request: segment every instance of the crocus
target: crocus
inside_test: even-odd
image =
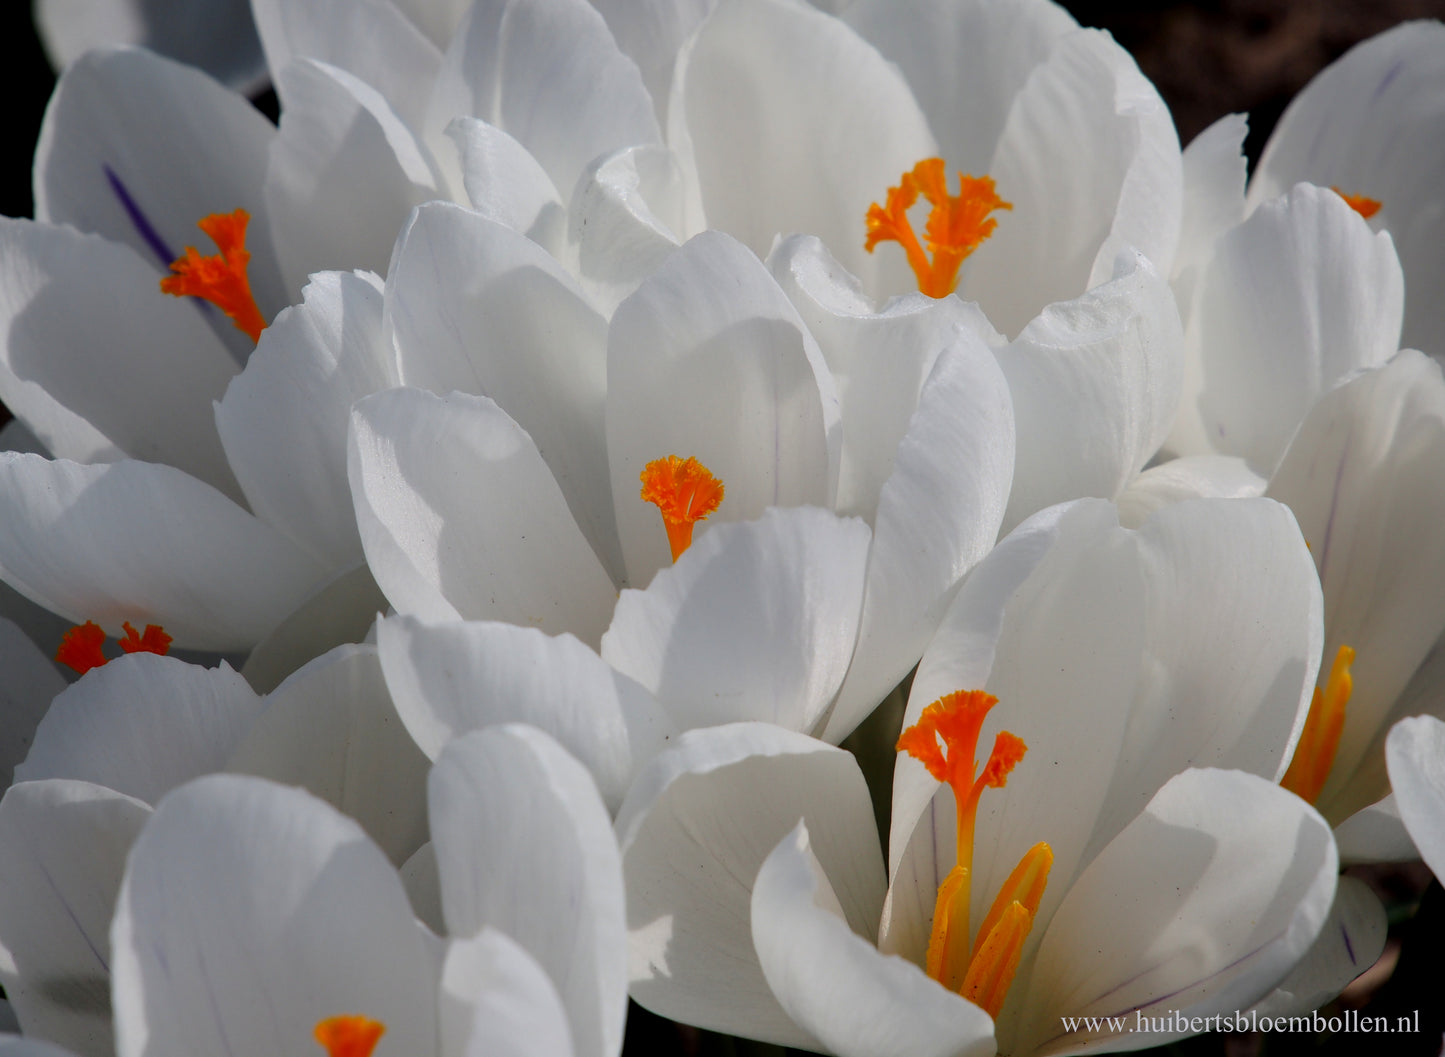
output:
[[[1108,504],[1086,502],[1049,510],[1016,529],[969,576],[919,667],[905,723],[924,720],[922,741],[972,779],[974,746],[927,724],[933,699],[964,696],[984,706],[970,728],[979,746],[1006,746],[980,801],[976,787],[959,815],[953,785],[902,756],[895,780],[887,891],[866,790],[851,758],[797,735],[756,723],[689,732],[644,770],[618,817],[629,896],[634,999],[678,1019],[767,1040],[840,1053],[1062,1053],[1097,1048],[1123,1028],[1064,1024],[1062,1016],[1226,1013],[1268,994],[1307,950],[1329,911],[1338,863],[1326,823],[1302,801],[1274,786],[1302,718],[1320,636],[1319,588],[1292,518],[1278,503],[1196,502],[1161,512],[1136,533],[1119,528]],[[968,851],[954,837],[972,837],[970,882],[949,897],[972,909],[942,929],[966,955],[1001,888],[1024,901],[1032,927],[1014,935],[983,975],[992,997],[969,1001],[924,974],[943,883]],[[1039,840],[1050,845],[1046,884],[1025,900],[1013,869]]]

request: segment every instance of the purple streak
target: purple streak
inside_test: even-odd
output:
[[[159,259],[163,268],[168,268],[177,257],[151,223],[136,201],[132,197],[121,179],[108,165],[102,165],[110,186],[126,212],[137,232]]]

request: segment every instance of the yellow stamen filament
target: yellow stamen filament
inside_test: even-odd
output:
[[[326,1049],[330,1057],[369,1057],[386,1028],[384,1024],[361,1015],[342,1015],[324,1019],[317,1023],[314,1029],[314,1035],[317,1042]]]
[[[1323,692],[1316,687],[1304,728],[1289,767],[1280,784],[1286,789],[1312,804],[1316,801],[1327,780],[1337,752],[1345,722],[1346,710],[1352,691],[1353,682],[1350,668],[1356,655],[1354,649],[1343,644],[1338,649]]]
[[[985,787],[1003,788],[1011,771],[1023,757],[1027,748],[1020,738],[1007,731],[998,732],[991,754],[980,772],[976,764],[976,747],[983,720],[998,699],[982,691],[957,691],[925,707],[917,723],[903,732],[896,747],[920,760],[936,780],[949,784],[956,799],[957,861],[938,889],[926,963],[928,975],[996,1016],[1003,1003],[1047,881],[1053,853],[1046,843],[1038,843],[1026,854],[1002,886],[972,948],[968,946],[973,843],[978,804]]]
[[[691,544],[694,525],[717,509],[724,497],[724,485],[695,457],[682,458],[674,454],[648,463],[640,475],[642,500],[657,505],[662,515],[674,563]]]
[[[162,292],[176,296],[195,296],[213,303],[227,315],[237,328],[256,341],[267,325],[252,295],[247,272],[250,253],[245,247],[245,235],[250,216],[243,208],[228,214],[211,214],[200,220],[197,226],[215,242],[220,255],[202,257],[194,247],[187,247],[184,256],[171,263],[172,274],[159,282]]]
[[[1017,901],[1010,903],[980,945],[979,954],[972,961],[959,993],[966,999],[985,1010],[991,1017],[998,1018],[1019,963],[1023,944],[1032,927],[1033,914]]]
[[[1332,186],[1332,190],[1343,198],[1345,202],[1365,219],[1370,219],[1382,208],[1382,202],[1362,195],[1354,195],[1346,193],[1338,187]]]
[[[885,205],[871,204],[866,215],[867,235],[864,248],[871,253],[881,241],[896,241],[902,246],[922,293],[935,298],[945,297],[955,289],[961,264],[997,227],[997,220],[989,215],[996,210],[1011,210],[1014,206],[998,197],[992,177],[975,177],[960,173],[960,191],[957,196],[949,195],[943,158],[923,159],[901,177],[899,185],[888,189]],[[932,261],[928,258],[906,214],[921,194],[931,207],[924,231]]]

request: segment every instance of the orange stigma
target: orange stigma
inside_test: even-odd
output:
[[[879,242],[896,241],[903,247],[921,292],[935,298],[945,297],[956,288],[960,264],[997,228],[997,220],[989,215],[996,210],[1010,210],[1014,207],[996,194],[994,181],[990,176],[976,177],[960,173],[960,192],[956,197],[948,194],[943,158],[924,159],[901,176],[899,185],[888,189],[885,207],[872,203],[866,215],[867,233],[865,248],[870,254]],[[925,227],[928,251],[934,255],[930,262],[906,214],[921,193],[931,208]]]
[[[674,454],[649,462],[640,475],[642,500],[657,505],[662,515],[674,563],[691,544],[694,524],[715,511],[723,500],[725,487],[695,456],[684,459]]]
[[[342,1015],[324,1019],[317,1023],[314,1029],[314,1035],[317,1042],[326,1049],[330,1057],[370,1057],[378,1041],[386,1029],[384,1024],[361,1015]]]
[[[231,214],[211,214],[200,220],[198,225],[213,241],[220,251],[219,255],[202,257],[194,247],[187,247],[184,256],[170,263],[173,274],[159,281],[162,292],[173,295],[199,297],[214,304],[229,317],[237,328],[256,341],[267,325],[253,297],[247,273],[250,252],[245,248],[245,233],[250,218],[246,210],[238,209]]]
[[[952,787],[956,804],[957,862],[938,889],[925,969],[936,981],[997,1017],[1003,1005],[1044,892],[1053,855],[1047,842],[1033,845],[1001,887],[972,944],[969,940],[972,852],[978,803],[984,788],[1004,788],[1009,774],[1028,750],[1023,741],[1008,731],[997,733],[992,751],[980,772],[975,753],[983,721],[998,699],[982,690],[949,693],[924,709],[917,723],[903,732],[896,746],[921,761],[935,779]]]
[[[1338,650],[1323,691],[1316,686],[1305,725],[1288,769],[1280,782],[1282,787],[1312,804],[1317,800],[1327,780],[1337,752],[1346,718],[1346,708],[1352,693],[1353,681],[1350,668],[1356,655],[1354,649],[1343,644]]]
[[[103,666],[108,660],[101,651],[106,636],[101,627],[88,620],[85,624],[71,627],[63,636],[54,658],[58,662],[67,665],[79,674],[83,674],[95,667]]]
[[[109,663],[101,648],[107,638],[102,628],[91,620],[84,624],[74,626],[64,634],[55,656],[56,661],[67,665],[80,674]],[[172,638],[159,625],[147,624],[143,633],[138,633],[128,621],[122,624],[125,634],[118,640],[121,648],[127,654],[145,652],[164,656],[168,654]]]
[[[1331,190],[1338,194],[1349,206],[1366,219],[1372,218],[1382,208],[1382,202],[1362,195],[1354,195],[1346,193],[1338,187],[1332,186]]]

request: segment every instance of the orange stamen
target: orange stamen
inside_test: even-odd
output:
[[[88,620],[85,624],[73,626],[63,636],[54,658],[57,662],[65,664],[81,675],[95,667],[103,666],[108,660],[100,649],[106,637],[102,627]]]
[[[1362,195],[1354,195],[1346,193],[1338,187],[1332,186],[1332,190],[1343,198],[1347,204],[1365,219],[1370,219],[1382,208],[1382,202]]]
[[[330,1057],[370,1057],[379,1039],[386,1029],[384,1024],[361,1015],[342,1015],[324,1019],[316,1024],[314,1031],[315,1040],[326,1049]]]
[[[724,497],[724,486],[695,456],[684,459],[673,454],[648,463],[640,475],[642,500],[657,505],[662,515],[674,563],[691,544],[694,525],[717,509]]]
[[[996,210],[1011,210],[1014,206],[998,197],[992,177],[975,177],[960,173],[960,193],[953,197],[948,192],[943,158],[923,159],[901,177],[899,185],[888,189],[885,205],[871,204],[866,215],[867,235],[864,248],[871,253],[880,241],[897,241],[903,248],[923,294],[936,298],[945,297],[955,289],[961,264],[997,227],[997,220],[989,215]],[[921,246],[907,214],[921,193],[931,208],[925,226],[928,251],[934,255],[931,262]]]
[[[160,280],[160,288],[165,293],[177,296],[195,296],[213,303],[230,318],[236,327],[256,342],[267,324],[255,302],[246,272],[251,253],[245,248],[245,235],[250,215],[242,208],[228,214],[211,214],[200,220],[197,226],[214,241],[220,251],[219,255],[202,257],[194,247],[187,247],[184,255],[170,264],[173,274]]]
[[[951,693],[925,707],[917,722],[901,734],[896,747],[920,760],[936,780],[950,784],[956,800],[957,862],[938,889],[926,963],[927,973],[944,986],[962,995],[996,1017],[1004,1002],[1045,888],[1053,857],[1049,844],[1041,842],[1029,850],[1002,886],[982,924],[973,946],[968,945],[973,843],[978,804],[984,788],[1004,788],[1009,774],[1028,750],[1022,739],[1007,731],[998,732],[991,752],[981,771],[976,767],[976,748],[983,721],[998,699],[985,691],[977,690]]]
[[[160,625],[147,624],[143,633],[139,635],[129,621],[122,624],[124,635],[118,642],[122,650],[127,654],[145,652],[163,656],[168,654],[173,638],[166,633]]]
[[[1033,914],[1016,900],[1007,906],[994,926],[982,940],[978,955],[972,959],[959,993],[996,1019],[1003,1006],[1020,960],[1022,947],[1032,927]]]
[[[1280,783],[1282,787],[1312,804],[1316,801],[1327,780],[1335,758],[1344,727],[1346,707],[1352,693],[1353,681],[1350,667],[1356,654],[1352,647],[1341,645],[1338,650],[1323,691],[1316,687],[1304,728],[1289,767]]]

